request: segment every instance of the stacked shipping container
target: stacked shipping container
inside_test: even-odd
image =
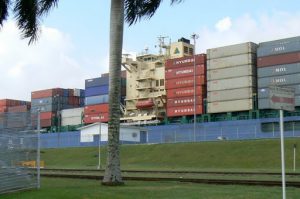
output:
[[[69,89],[56,88],[50,89],[45,90],[35,91],[31,93],[31,99],[32,107],[30,111],[35,112],[39,109],[41,112],[40,116],[41,118],[41,127],[61,126],[60,117],[60,113],[63,109],[67,109],[81,107],[84,105],[84,90],[78,89]]]
[[[253,43],[249,42],[240,44],[222,47],[207,50],[207,103],[207,113],[216,113],[251,110],[255,108],[253,102],[253,97],[256,92],[256,53],[257,45]]]
[[[258,59],[257,63],[258,69],[258,99],[259,109],[270,109],[270,104],[268,99],[269,95],[269,86],[274,85],[276,86],[291,87],[295,88],[295,105],[300,107],[300,37],[294,37],[290,38],[260,43],[257,51]]]
[[[204,114],[203,100],[206,96],[206,54],[200,54],[198,55],[192,56],[174,59],[170,59],[166,61],[165,68],[165,75],[167,98],[167,117],[183,116],[192,115],[196,112],[196,114]],[[196,111],[194,111],[194,101],[196,105]],[[195,89],[194,86],[194,77],[195,79]],[[196,96],[194,99],[194,91]],[[195,72],[194,69],[194,63],[195,65]]]
[[[109,89],[109,76],[106,72],[106,74],[102,74],[101,77],[97,78],[89,79],[85,80],[85,97],[84,120],[84,124],[88,124],[96,122],[108,122],[109,100],[109,95],[108,97]],[[122,71],[121,76],[121,102],[125,99],[126,93],[126,75],[125,71]]]
[[[1,99],[0,102],[0,113],[9,112],[26,112],[30,110],[31,103],[26,101],[15,100],[9,99]]]
[[[82,107],[79,108],[67,109],[61,111],[61,125],[64,126],[79,125],[83,123],[82,121],[84,108]]]

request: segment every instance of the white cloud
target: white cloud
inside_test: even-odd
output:
[[[76,57],[74,51],[75,47],[68,35],[56,29],[43,26],[38,42],[30,46],[27,45],[28,40],[20,40],[20,33],[14,22],[10,21],[4,24],[4,26],[0,33],[0,98],[8,98],[30,100],[31,96],[31,91],[57,87],[70,88],[84,88],[84,79],[89,78],[91,74],[97,76],[95,72],[96,71],[102,70],[99,63],[94,60],[89,59],[90,64],[94,66],[84,66],[87,62]],[[108,70],[103,69],[103,72]]]
[[[232,25],[231,19],[230,17],[226,17],[222,19],[216,23],[215,27],[219,32],[223,32],[228,30],[230,29]]]
[[[270,14],[263,14],[258,17],[255,17],[248,14],[235,18],[226,17],[217,22],[215,26],[217,28],[212,28],[202,27],[198,33],[200,37],[197,42],[197,53],[201,53],[206,52],[206,49],[229,45],[238,43],[251,41],[256,43],[278,39],[296,36],[300,36],[300,13],[274,12]]]

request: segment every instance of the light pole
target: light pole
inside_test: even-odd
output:
[[[40,131],[41,127],[40,120],[40,115],[41,111],[42,110],[38,109],[37,116],[37,165],[36,163],[37,169],[37,188],[40,189]]]
[[[196,41],[199,37],[199,35],[198,35],[194,33],[195,34],[192,34],[191,38],[193,39],[194,45],[194,59],[193,57],[194,61],[194,126],[193,130],[194,138],[194,142],[196,142],[196,52],[195,54],[196,50]]]
[[[102,126],[101,121],[101,112],[99,115],[99,120],[100,124],[99,129],[99,133],[98,148],[98,165],[97,169],[100,170],[101,168],[101,148],[100,150],[101,144],[101,124]]]

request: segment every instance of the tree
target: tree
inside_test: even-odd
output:
[[[119,133],[120,127],[120,85],[121,63],[123,39],[123,25],[125,20],[130,25],[132,25],[143,18],[151,18],[154,14],[162,2],[162,0],[111,0],[110,27],[110,39],[109,72],[110,76],[109,81],[110,88],[109,93],[109,121],[108,126],[109,130],[108,135],[108,150],[107,161],[104,178],[102,184],[107,185],[118,185],[123,184],[120,167]],[[49,12],[51,8],[57,6],[58,0],[0,0],[0,29],[3,25],[3,22],[7,19],[10,5],[14,2],[13,10],[18,26],[22,33],[22,38],[29,38],[29,45],[38,39],[39,27],[41,18]],[[183,0],[171,0],[171,4],[178,3]]]

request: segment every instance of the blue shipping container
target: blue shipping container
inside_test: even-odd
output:
[[[87,97],[85,99],[85,103],[86,107],[88,105],[103,104],[108,103],[109,99],[109,96],[107,95],[101,95],[97,96],[93,96]]]
[[[85,93],[85,97],[95,96],[100,95],[104,95],[108,94],[109,90],[109,86],[107,85],[102,86],[92,87],[86,88]]]
[[[109,83],[109,77],[101,77],[97,78],[89,79],[85,80],[85,88],[96,87],[106,85],[110,84]]]

